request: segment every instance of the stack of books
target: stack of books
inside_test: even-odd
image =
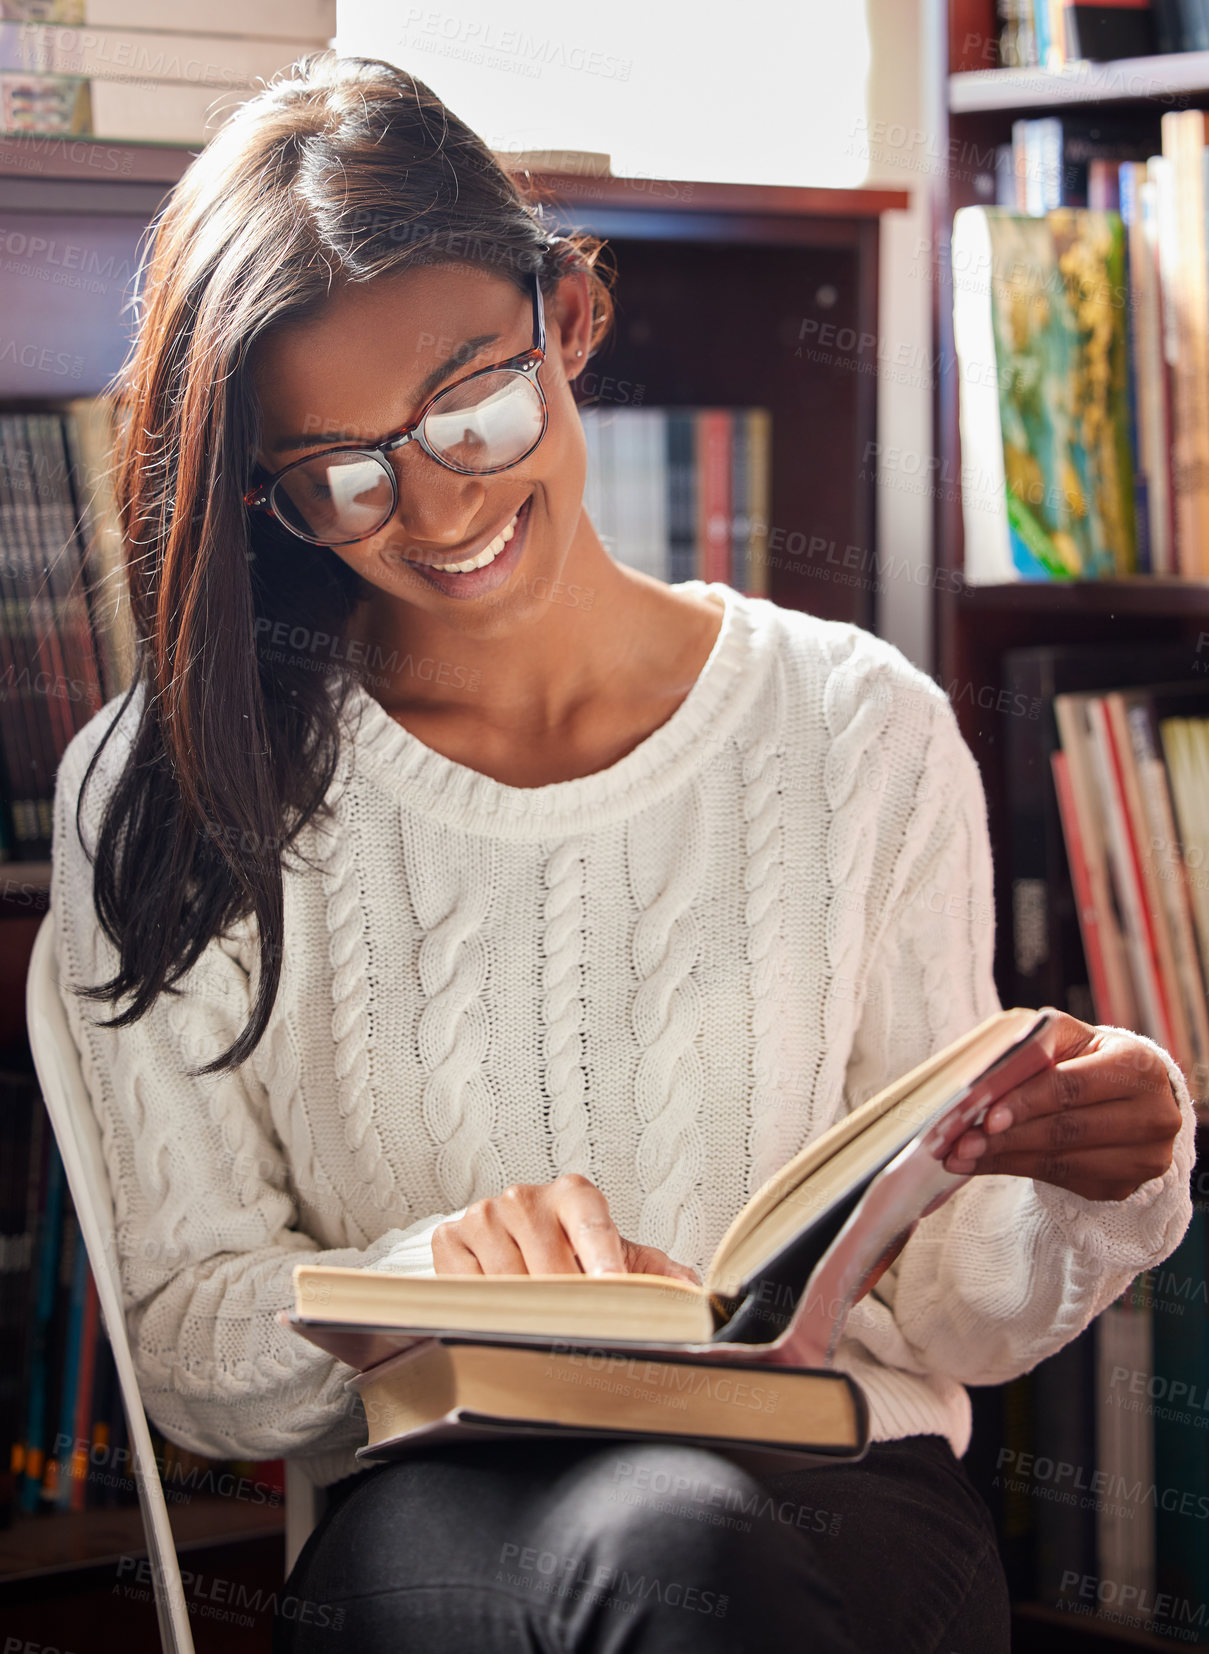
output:
[[[1209,115],[1197,109],[1161,115],[1161,154],[1145,155],[1124,128],[1071,120],[1024,123],[1040,133],[1015,187],[1035,212],[1002,207],[958,210],[953,227],[954,331],[959,366],[965,577],[971,585],[1027,579],[1082,579],[1150,574],[1209,579],[1209,301],[1207,209]]]
[[[1117,0],[1088,4],[1081,0],[999,0],[999,14],[1002,20],[998,43],[999,67],[1035,67],[1058,72],[1069,62],[1083,60],[1101,61],[1209,49],[1209,7],[1204,0]]]
[[[133,665],[133,635],[121,556],[122,538],[109,478],[112,448],[110,403],[82,397],[56,411],[0,412],[0,752],[5,808],[0,811],[0,859],[41,860],[49,855],[54,777],[65,746],[103,704],[127,687]]]
[[[0,7],[0,132],[57,136],[88,135],[105,140],[203,144],[234,110],[274,74],[308,52],[328,46],[336,30],[336,0],[214,0],[205,10],[202,31],[197,10],[182,0],[4,0]]]

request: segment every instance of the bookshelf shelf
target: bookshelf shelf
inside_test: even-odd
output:
[[[0,1587],[22,1580],[67,1573],[76,1569],[117,1562],[119,1558],[146,1555],[140,1508],[136,1505],[115,1509],[43,1514],[18,1513],[11,1526],[0,1531]],[[215,1496],[197,1496],[184,1503],[167,1506],[177,1550],[284,1535],[284,1506],[246,1503]]]
[[[964,70],[948,77],[948,107],[955,115],[1007,110],[1046,110],[1089,104],[1164,100],[1164,107],[1175,107],[1179,99],[1209,95],[1209,52],[1200,51],[1118,60],[1106,63],[1072,62],[1059,71],[1034,68]]]
[[[1143,615],[1178,619],[1199,615],[1209,621],[1209,581],[1193,581],[1167,576],[1139,576],[1112,580],[1061,582],[1023,582],[1001,585],[965,587],[955,598],[959,613],[973,617],[999,614],[1086,616]]]

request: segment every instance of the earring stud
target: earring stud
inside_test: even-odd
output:
[[[583,357],[583,350],[579,349],[576,353],[576,357]]]

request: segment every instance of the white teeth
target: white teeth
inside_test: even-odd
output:
[[[448,573],[460,573],[469,572],[485,566],[495,559],[514,535],[519,511],[494,540],[475,557],[458,563],[426,565]]]

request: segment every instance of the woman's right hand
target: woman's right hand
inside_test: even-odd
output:
[[[433,1232],[431,1244],[436,1274],[652,1273],[701,1284],[695,1271],[670,1259],[662,1250],[623,1239],[610,1217],[605,1197],[586,1176],[570,1171],[546,1185],[512,1185],[499,1196],[481,1200],[471,1205],[460,1219],[439,1224]]]

